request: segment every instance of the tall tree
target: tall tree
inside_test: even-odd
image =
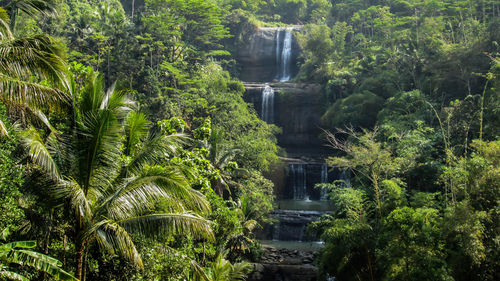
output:
[[[67,211],[75,217],[72,222],[75,235],[74,239],[76,250],[76,277],[85,281],[85,263],[88,249],[92,243],[97,242],[100,247],[110,253],[120,254],[142,268],[142,261],[129,232],[135,231],[145,235],[151,235],[157,233],[173,233],[190,232],[199,237],[212,237],[210,223],[195,212],[208,211],[208,204],[201,193],[190,188],[184,170],[177,166],[162,166],[161,161],[167,159],[179,140],[180,136],[149,135],[149,123],[143,115],[132,110],[134,104],[126,98],[125,93],[111,88],[104,92],[102,76],[93,73],[79,96],[74,111],[74,128],[70,134],[63,136],[53,132],[45,137],[32,128],[24,132],[24,141],[34,164],[49,180],[43,188],[49,196],[58,202],[65,202],[68,207]],[[156,204],[161,201],[165,203],[167,212],[157,212]]]

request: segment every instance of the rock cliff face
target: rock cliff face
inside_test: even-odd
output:
[[[279,71],[279,58],[282,52],[285,28],[275,27],[269,27],[267,28],[259,28],[251,37],[247,45],[239,49],[236,55],[237,60],[241,66],[240,78],[242,81],[255,82],[262,82],[271,81],[274,79],[278,79],[277,75]],[[299,48],[294,36],[293,37],[291,48],[292,48],[291,67],[291,77],[295,76],[297,69],[297,56]]]
[[[293,83],[268,83],[273,88],[275,93],[274,106],[274,124],[282,128],[282,133],[278,135],[278,144],[282,147],[286,149],[288,157],[308,157],[313,158],[327,154],[330,151],[324,146],[324,142],[320,139],[321,129],[320,119],[324,104],[322,98],[321,89],[319,85],[315,84]],[[245,97],[246,101],[253,104],[259,114],[262,110],[262,92],[267,84],[260,83],[245,83],[246,92]]]
[[[247,281],[315,281],[319,270],[312,264],[315,257],[315,252],[312,250],[308,251],[304,250],[279,249],[268,246],[263,246],[264,254],[260,263],[254,264],[254,272],[248,277]]]

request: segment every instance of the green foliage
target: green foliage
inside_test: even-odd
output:
[[[22,135],[34,167],[52,183],[48,186],[40,186],[47,196],[56,202],[60,202],[66,204],[65,213],[74,217],[72,221],[77,262],[76,273],[77,279],[85,275],[84,258],[91,244],[96,242],[102,250],[112,254],[119,254],[140,268],[144,266],[135,246],[130,232],[136,231],[143,235],[153,235],[158,232],[176,234],[187,231],[200,238],[212,238],[210,224],[199,214],[208,210],[208,204],[201,193],[190,188],[187,178],[190,172],[177,165],[161,165],[175,150],[179,143],[180,135],[149,134],[149,123],[142,114],[133,112],[131,101],[127,100],[123,92],[111,88],[104,92],[102,77],[95,72],[90,78],[82,91],[78,92],[73,121],[75,126],[71,135],[63,143],[53,135],[49,135],[45,141],[35,129],[26,130]],[[155,204],[161,202],[168,207],[155,211]]]
[[[4,279],[24,281],[29,281],[30,279],[16,272],[15,269],[11,268],[11,264],[17,264],[21,266],[27,266],[35,268],[36,270],[48,273],[56,280],[78,280],[70,274],[61,269],[62,263],[56,259],[32,250],[30,250],[36,246],[36,241],[15,241],[17,242],[12,242],[0,244],[0,277]],[[8,233],[8,227],[2,230],[2,234]],[[4,240],[5,236],[1,239]]]
[[[334,104],[330,106],[322,117],[322,122],[326,128],[331,128],[340,127],[346,124],[357,127],[365,128],[369,128],[374,126],[377,114],[381,108],[383,103],[383,99],[370,92],[366,91],[362,93],[353,94],[341,100],[337,100]]]
[[[444,242],[441,238],[440,231],[440,219],[438,214],[438,210],[429,208],[421,208],[413,209],[408,207],[404,207],[393,210],[384,220],[382,225],[380,250],[378,252],[378,256],[384,268],[384,280],[454,280],[447,271],[445,259],[444,246]]]
[[[198,114],[198,116],[211,116],[212,130],[220,130],[224,132],[224,141],[228,142],[231,146],[240,149],[238,160],[241,167],[251,169],[263,170],[268,168],[269,164],[277,160],[276,155],[277,152],[276,141],[272,133],[276,131],[275,127],[268,125],[257,117],[255,112],[251,111],[243,100],[243,88],[241,83],[230,79],[228,73],[215,63],[211,63],[201,68],[199,75],[198,89],[191,89],[194,95],[206,100],[209,107]]]
[[[183,58],[190,53],[194,54],[201,51],[208,51],[220,47],[218,41],[228,36],[226,28],[221,23],[221,12],[218,6],[209,1],[193,0],[146,0],[146,6],[145,15],[143,19],[146,27],[160,44],[155,48],[159,51],[165,51],[167,61],[172,62]]]
[[[227,260],[225,258],[225,253],[219,253],[209,269],[209,272],[206,276],[208,281],[234,281],[245,280],[248,273],[250,273],[253,267],[249,262],[244,262],[232,264]]]
[[[444,165],[440,179],[445,190],[433,193],[413,191],[409,198],[404,188],[407,184],[398,175],[407,173],[430,158],[423,152],[430,147],[423,134],[433,132],[421,127],[408,132],[405,136],[392,139],[390,145],[376,140],[377,131],[360,134],[350,130],[340,131],[348,136],[349,140],[344,140],[335,135],[328,135],[332,146],[347,155],[329,158],[329,164],[352,169],[356,178],[350,180],[354,188],[330,186],[330,198],[334,206],[333,213],[312,224],[311,229],[327,242],[320,259],[320,267],[326,273],[341,277],[346,280],[366,279],[373,280],[467,280],[472,279],[495,280],[497,276],[494,269],[498,264],[498,248],[493,241],[497,239],[498,205],[499,191],[498,157],[499,146],[498,141],[488,142],[474,140],[471,145],[473,153],[458,158],[454,153],[448,158],[452,160]],[[392,128],[392,133],[399,130]]]
[[[256,171],[251,171],[238,180],[240,187],[238,191],[241,202],[241,209],[246,219],[251,219],[260,222],[268,220],[267,216],[274,207],[272,203],[274,201],[273,184],[270,180],[264,178],[261,174]]]
[[[260,174],[277,160],[276,126],[263,123],[243,99],[244,85],[230,76],[238,67],[234,56],[258,26],[302,25],[296,32],[301,49],[299,81],[319,83],[324,90],[323,128],[353,126],[330,139],[338,150],[328,163],[352,170],[351,188],[329,185],[334,212],[313,224],[313,230],[327,243],[318,261],[321,271],[342,280],[498,280],[499,254],[498,239],[499,157],[498,130],[499,120],[498,2],[482,1],[252,0],[239,1],[159,0],[136,1],[100,0],[35,1],[6,1],[0,12],[0,82],[2,89],[0,99],[9,110],[0,109],[0,225],[17,229],[24,217],[19,201],[27,213],[21,235],[37,238],[42,252],[54,252],[64,263],[77,265],[75,272],[84,279],[119,280],[243,279],[246,263],[228,263],[258,257],[258,245],[251,233],[273,208],[272,184]],[[211,226],[216,236],[212,242],[196,236]],[[68,51],[74,81],[68,82],[64,49]],[[18,119],[25,129],[21,139],[11,124]],[[137,104],[125,99],[124,87],[138,100]],[[18,152],[25,153],[32,161],[17,161]],[[93,74],[92,68],[106,74],[106,79]],[[142,263],[146,270],[140,273],[133,265]],[[194,230],[190,235],[179,234],[185,228]],[[19,149],[15,146],[22,140],[27,146]],[[60,44],[46,34],[62,40]]]
[[[6,114],[5,107],[0,103],[0,121],[6,126],[5,128],[8,136],[4,135],[0,137],[0,229],[4,229],[17,230],[24,218],[24,211],[20,208],[18,200],[20,199],[21,195],[20,189],[24,181],[21,168],[14,159],[14,152],[15,146],[18,141],[18,136],[8,121]]]
[[[51,87],[47,84],[65,89],[68,89],[68,84],[65,73],[66,69],[65,63],[62,57],[64,52],[60,45],[57,44],[53,38],[45,34],[22,36],[17,36],[17,34],[13,34],[6,22],[0,18],[0,43],[2,50],[0,57],[0,101],[9,107],[20,107],[27,111],[36,111],[42,109],[56,109],[67,106],[69,102],[69,96],[64,92],[55,87]]]
[[[475,140],[473,144],[474,152],[470,158],[461,158],[446,168],[442,176],[446,183],[449,192],[451,203],[445,215],[446,220],[444,231],[449,242],[450,262],[453,266],[453,276],[460,280],[465,280],[469,278],[479,278],[487,280],[493,280],[498,277],[493,268],[498,267],[499,248],[495,245],[498,234],[494,229],[498,228],[498,199],[500,195],[500,179],[498,165],[500,147],[499,141],[485,142]]]

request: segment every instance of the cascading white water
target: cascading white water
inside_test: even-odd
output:
[[[279,241],[280,235],[280,227],[281,229],[280,225],[279,220],[277,223],[276,221],[273,227],[272,236],[272,240],[275,241]]]
[[[328,167],[326,163],[323,163],[321,167],[321,183],[328,183]],[[320,199],[322,200],[326,200],[327,198],[328,190],[324,188],[322,188],[320,194]]]
[[[293,195],[293,199],[296,200],[301,200],[305,199],[307,195],[306,174],[305,164],[297,163],[293,163],[295,164],[290,164],[290,174],[292,181]]]
[[[321,183],[327,183],[328,181],[328,168],[327,164],[323,163],[325,164],[322,164],[321,171]]]
[[[285,33],[283,41],[283,47],[281,52],[280,61],[278,64],[279,68],[279,79],[282,83],[290,80],[291,73],[291,69],[292,47],[292,29],[288,28],[283,32]],[[277,51],[280,46],[279,42],[277,45]],[[278,38],[279,40],[279,35]]]
[[[339,181],[340,179],[343,183],[344,187],[349,188],[350,188],[350,178],[347,171],[344,169],[342,170],[341,171],[339,177]]]
[[[274,90],[267,82],[262,92],[262,102],[261,115],[261,119],[270,124],[274,122]]]
[[[276,79],[280,79],[281,77],[281,54],[281,30],[283,29],[279,28],[276,31],[276,53],[275,52],[276,62],[277,68]]]

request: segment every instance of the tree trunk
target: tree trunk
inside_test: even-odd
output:
[[[132,20],[133,20],[135,9],[135,0],[132,0],[131,9],[131,16]]]
[[[380,193],[378,179],[378,175],[374,172],[372,170],[372,178],[375,191],[376,201],[379,216],[380,220],[382,217],[381,208]]]
[[[87,249],[84,250],[83,260],[82,275],[82,279],[81,277],[80,281],[85,281],[86,279],[87,260],[87,253],[88,253]]]
[[[367,247],[365,246],[366,255],[367,259],[368,265],[370,276],[370,280],[373,281],[374,281],[373,267],[371,261],[370,253]]]
[[[82,241],[78,241],[75,243],[77,251],[76,254],[76,270],[75,277],[78,279],[83,281],[82,279],[84,267],[85,249],[85,243]]]
[[[16,21],[17,11],[18,13],[17,8],[11,8],[10,15],[10,27],[12,34],[13,32],[14,34]]]

